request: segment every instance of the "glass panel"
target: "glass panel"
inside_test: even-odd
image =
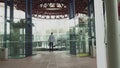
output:
[[[4,28],[4,11],[3,13],[4,8],[0,8],[0,48],[3,47],[3,40]],[[0,5],[4,6],[4,3],[0,3]]]
[[[80,55],[81,56],[85,54],[88,55],[89,50],[88,52],[89,48],[88,43],[88,23],[83,21],[84,22],[79,22],[79,26],[75,28],[77,28],[77,32],[76,30],[77,34],[77,40],[78,38],[77,45],[77,55]]]
[[[24,30],[25,25],[24,27],[25,24],[23,19],[21,19],[21,20],[13,24],[12,28],[10,29],[11,31],[10,37],[10,41],[8,42],[9,46],[8,44],[9,55],[9,58],[21,58],[25,57],[25,28]]]
[[[3,47],[3,40],[4,28],[4,24],[3,17],[0,17],[0,48]]]

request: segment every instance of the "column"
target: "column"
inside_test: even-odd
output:
[[[26,57],[31,56],[32,56],[32,0],[26,0],[26,6],[25,19],[26,17],[25,21],[26,19],[25,30],[25,55]]]
[[[4,0],[5,4],[4,2],[5,8],[5,9],[4,13],[5,11],[4,15],[5,13],[4,20],[5,18],[4,23],[4,34],[3,43],[3,47],[7,48],[6,47],[7,43],[6,45],[7,41],[6,43],[7,39],[7,0]]]
[[[120,48],[120,42],[119,44],[120,40],[120,35],[119,30],[120,32],[119,25],[120,25],[118,21],[118,3],[117,5],[118,1],[116,0],[105,0],[106,11],[107,25],[107,52],[108,64],[108,68],[120,68],[119,64],[120,65],[119,63],[118,65],[119,61],[119,60],[120,55],[119,57],[120,50],[119,52]]]
[[[97,68],[107,68],[106,55],[106,47],[104,41],[104,34],[105,34],[104,30],[105,30],[104,26],[104,22],[103,9],[103,1],[101,0],[94,0],[94,4],[95,14],[95,21],[96,35],[96,49],[97,53],[96,51],[97,55]]]

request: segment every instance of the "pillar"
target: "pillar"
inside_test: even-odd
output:
[[[118,1],[116,0],[105,0],[106,13],[107,23],[107,52],[108,64],[108,68],[120,68],[119,63],[118,65],[119,61],[119,56],[120,50],[119,52],[120,47],[119,49],[120,43],[118,42],[120,42],[119,38],[120,40],[120,33],[118,32],[119,30],[119,26],[120,24],[118,22],[118,3],[117,5]]]
[[[96,47],[97,61],[97,68],[107,68],[106,55],[106,47],[104,41],[104,34],[105,34],[104,30],[105,30],[104,26],[104,22],[103,9],[103,1],[101,0],[94,0],[94,4],[95,16],[95,21],[96,35]],[[113,68],[115,68],[114,66]]]
[[[92,41],[92,24],[91,15],[93,12],[93,6],[94,8],[93,3],[94,5],[93,0],[88,0],[88,17],[90,18],[88,22],[88,26],[89,30],[88,29],[89,42],[89,55],[93,54],[91,52],[91,47],[93,46]],[[93,18],[93,17],[92,16],[92,18]]]
[[[6,43],[7,39],[7,0],[4,0],[5,4],[4,2],[5,6],[5,10],[4,13],[5,11],[4,15],[5,13],[4,20],[4,34],[3,43],[3,47],[5,47],[6,49],[7,41]]]
[[[25,30],[25,55],[26,57],[31,56],[32,56],[32,0],[26,0],[26,5],[25,18],[26,18],[25,21],[26,19]]]

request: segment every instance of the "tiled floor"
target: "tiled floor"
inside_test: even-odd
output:
[[[79,57],[68,55],[67,56],[66,52],[58,51],[56,52],[40,52],[36,55],[31,57],[29,57],[22,59],[10,59],[6,61],[0,61],[0,68],[97,68],[96,66],[96,62],[95,58],[85,57]]]

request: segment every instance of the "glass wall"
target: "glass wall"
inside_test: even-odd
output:
[[[0,48],[3,47],[3,40],[4,28],[4,24],[3,17],[0,17]]]
[[[69,43],[66,43],[69,45],[68,49],[69,49],[71,54],[80,56],[84,54],[88,55],[89,53],[89,49],[88,40],[89,42],[88,38],[89,40],[88,33],[88,24],[87,17],[82,17],[84,18],[80,18],[79,17],[78,22],[75,26],[71,27],[68,34],[69,34]]]
[[[12,26],[12,28],[10,28],[11,32],[9,35],[10,39],[9,40],[8,46],[9,54],[9,58],[21,58],[25,57],[25,20],[24,19],[20,19],[18,22],[14,22]]]
[[[37,51],[48,51],[49,47],[48,43],[49,44],[48,40],[49,36],[50,35],[37,35],[35,36],[34,34],[34,43],[33,41],[34,46],[37,46],[35,47]],[[54,50],[66,50],[66,47],[67,37],[68,39],[67,34],[59,34],[59,36],[56,34],[54,34],[56,42],[55,40],[54,45]],[[38,40],[38,38],[39,38],[39,39]]]
[[[0,3],[1,7],[0,6],[0,48],[3,47],[3,40],[4,28],[4,11],[3,13],[4,8],[1,8],[3,5],[3,3]]]

